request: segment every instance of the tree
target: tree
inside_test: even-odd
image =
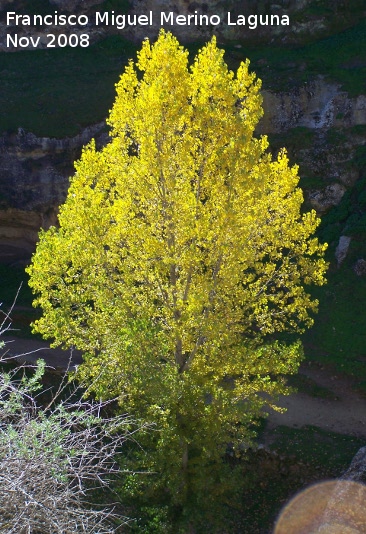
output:
[[[83,391],[79,384],[69,386],[66,374],[46,386],[46,366],[44,360],[38,360],[36,365],[18,364],[5,354],[0,357],[0,531],[5,534],[34,534],[117,533],[128,521],[114,505],[104,506],[96,496],[97,491],[111,496],[111,484],[120,478],[121,474],[116,458],[126,440],[132,438],[135,424],[130,418],[123,415],[111,416],[106,414],[111,402],[98,402],[82,400]],[[0,337],[11,329],[11,313],[15,304],[16,298],[7,313],[0,307]],[[0,348],[5,350],[6,344],[0,340]]]
[[[58,534],[82,532],[89,534],[114,533],[127,522],[126,518],[116,512],[115,506],[102,506],[92,498],[97,489],[105,491],[120,472],[116,459],[117,452],[130,434],[131,419],[121,416],[106,417],[103,413],[107,404],[80,400],[80,393],[75,389],[64,398],[59,394],[65,392],[65,384],[60,386],[56,395],[44,406],[40,401],[42,394],[49,393],[41,383],[45,368],[45,362],[40,359],[34,369],[24,366],[0,370],[0,530],[4,533],[54,533]]]
[[[96,383],[94,390],[103,399],[119,394],[121,406],[146,420],[157,422],[157,431],[148,439],[155,442],[155,454],[145,458],[167,477],[166,486],[178,504],[195,491],[191,486],[208,483],[190,476],[195,466],[216,461],[231,443],[234,452],[246,447],[252,439],[251,423],[278,394],[289,392],[281,375],[296,372],[301,356],[300,344],[287,346],[273,340],[276,332],[298,331],[310,324],[317,305],[306,289],[309,284],[323,284],[326,265],[322,258],[325,248],[313,235],[319,222],[314,211],[301,214],[302,192],[298,187],[297,166],[290,167],[284,149],[275,160],[267,151],[267,137],[255,137],[254,130],[262,114],[260,83],[249,70],[249,61],[241,64],[236,74],[228,70],[214,37],[198,54],[192,66],[188,68],[188,54],[171,34],[162,32],[153,46],[145,39],[136,64],[131,61],[117,85],[117,96],[109,118],[112,140],[98,152],[93,142],[83,150],[64,205],[60,208],[59,227],[42,232],[29,271],[36,304],[43,308],[43,315],[35,324],[36,331],[66,347],[75,346],[85,353],[79,375]]]

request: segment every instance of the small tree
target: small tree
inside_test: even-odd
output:
[[[135,66],[131,61],[117,86],[117,97],[109,118],[113,140],[99,152],[91,142],[76,165],[66,203],[60,209],[59,226],[42,233],[29,271],[37,305],[43,308],[43,317],[35,323],[35,330],[67,347],[74,345],[85,353],[79,376],[95,382],[94,390],[104,399],[119,394],[121,405],[131,413],[158,423],[158,432],[148,437],[156,452],[143,457],[165,476],[165,485],[175,502],[182,504],[200,485],[206,487],[211,476],[190,476],[205,464],[217,461],[230,442],[235,452],[249,445],[253,434],[250,428],[266,404],[288,390],[281,375],[296,372],[301,356],[300,344],[288,346],[272,341],[276,331],[299,331],[313,322],[308,314],[318,306],[305,289],[310,283],[323,284],[326,265],[322,258],[325,248],[312,236],[319,222],[314,211],[301,215],[302,193],[298,186],[297,167],[289,167],[285,151],[272,161],[266,137],[255,137],[254,130],[262,113],[259,79],[248,72],[249,62],[242,63],[235,76],[228,69],[214,39],[200,51],[189,69],[188,54],[171,34],[162,32],[154,46],[145,40]]]
[[[34,534],[113,533],[118,531],[120,526],[127,523],[126,518],[117,513],[114,506],[102,506],[89,501],[97,489],[108,488],[109,484],[120,472],[115,460],[116,454],[126,439],[131,421],[123,416],[107,418],[102,415],[107,403],[96,403],[68,398],[59,399],[60,394],[65,392],[62,384],[55,396],[47,406],[40,405],[40,395],[44,389],[41,383],[45,367],[44,361],[40,360],[31,374],[29,367],[17,367],[0,373],[0,531],[4,533]],[[80,397],[80,393],[73,388],[72,395]]]

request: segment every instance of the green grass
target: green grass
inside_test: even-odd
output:
[[[361,389],[366,391],[366,317],[365,313],[366,291],[366,278],[358,276],[354,272],[353,267],[356,260],[362,257],[366,258],[366,247],[364,240],[351,242],[347,258],[339,269],[333,264],[328,273],[328,282],[325,286],[313,289],[312,293],[319,299],[319,312],[315,318],[314,326],[303,336],[306,358],[312,360],[333,366],[338,372],[342,372],[354,378]],[[331,246],[330,255],[334,254],[335,247]]]
[[[347,191],[339,205],[333,208],[323,217],[318,233],[321,241],[330,243],[326,258],[332,263],[327,275],[328,283],[324,286],[312,289],[312,293],[319,301],[319,312],[315,317],[315,324],[303,337],[306,357],[310,360],[314,360],[332,366],[338,371],[354,377],[360,388],[366,391],[366,316],[365,312],[366,292],[366,276],[357,276],[353,269],[356,261],[361,258],[366,259],[366,176],[364,168],[364,157],[363,150],[358,150],[355,159],[361,173],[361,177],[352,188]],[[353,237],[347,255],[343,263],[338,268],[335,261],[335,250],[341,235],[347,235]]]
[[[280,426],[273,433],[274,440],[269,449],[248,450],[243,458],[228,460],[222,465],[228,477],[235,481],[235,486],[226,498],[222,498],[211,508],[216,525],[223,521],[226,527],[216,530],[208,527],[210,515],[207,509],[203,512],[206,502],[196,504],[197,515],[193,520],[196,534],[210,532],[229,532],[233,534],[262,534],[272,532],[273,525],[281,509],[296,493],[317,482],[338,477],[347,469],[359,448],[364,445],[364,440],[331,432],[327,432],[312,426],[296,429]],[[155,530],[150,522],[148,528],[144,528],[138,522],[135,532],[187,532],[178,528],[165,530],[158,526]],[[150,510],[157,518],[164,510],[164,503],[150,503]],[[147,503],[141,508],[134,500],[131,504],[143,515]]]
[[[287,131],[279,133],[274,133],[268,134],[268,138],[271,148],[279,149],[285,147],[290,152],[294,153],[300,150],[305,149],[310,149],[313,145],[316,138],[317,132],[310,128],[304,127],[295,127]]]
[[[361,136],[365,138],[366,136],[366,124],[361,124],[351,127],[351,132],[352,134]]]
[[[84,127],[105,119],[114,100],[116,83],[129,59],[135,55],[135,47],[129,42],[120,37],[109,37],[109,38],[88,48],[71,48],[47,50],[39,50],[0,54],[0,74],[2,81],[2,90],[0,96],[0,106],[5,111],[0,118],[0,131],[14,131],[21,127],[38,135],[60,137],[75,135]]]
[[[332,400],[338,399],[337,398],[334,393],[329,389],[318,384],[312,379],[302,374],[298,374],[294,375],[287,376],[287,381],[288,385],[295,388],[298,392],[306,394],[314,398],[318,398]]]
[[[281,509],[296,493],[317,482],[338,477],[346,470],[359,448],[364,445],[364,440],[331,432],[326,432],[310,425],[299,429],[280,426],[273,431],[274,440],[270,448],[274,456],[263,450],[250,452],[246,460],[242,461],[243,476],[246,486],[241,496],[241,500],[238,509],[231,505],[231,516],[236,528],[229,530],[235,534],[260,534],[272,532],[273,525]]]
[[[270,446],[271,450],[275,451],[279,454],[293,458],[296,462],[310,467],[320,471],[324,470],[328,477],[335,477],[339,476],[347,469],[356,453],[364,444],[364,439],[331,432],[325,431],[313,426],[308,426],[297,429],[283,426],[278,426],[273,432],[274,440]]]
[[[333,13],[331,8],[323,5],[319,5],[319,3],[318,2],[314,2],[305,8],[306,9],[306,13],[308,16],[312,16],[319,17],[325,16],[330,17]]]
[[[325,76],[327,80],[339,83],[343,89],[347,91],[353,96],[364,92],[366,75],[366,40],[365,36],[366,26],[366,21],[364,20],[358,24],[342,32],[303,46],[283,46],[275,45],[270,47],[258,45],[242,45],[241,50],[235,49],[235,44],[227,46],[228,56],[227,58],[232,67],[236,67],[243,55],[250,58],[252,67],[263,81],[263,88],[278,91],[285,91],[308,82],[318,75]]]

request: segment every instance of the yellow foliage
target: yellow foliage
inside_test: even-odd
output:
[[[289,347],[267,342],[268,335],[283,331],[299,331],[313,322],[308,312],[316,311],[317,302],[310,297],[305,286],[323,283],[326,265],[323,259],[324,248],[313,235],[319,221],[314,211],[301,214],[302,192],[298,187],[298,167],[290,167],[284,149],[274,161],[267,151],[267,137],[256,137],[253,132],[262,114],[261,82],[249,70],[249,61],[242,63],[236,74],[228,70],[214,37],[198,54],[191,68],[188,64],[188,54],[171,34],[162,32],[154,46],[146,39],[135,64],[131,61],[117,85],[117,96],[109,118],[113,139],[99,152],[93,142],[85,148],[76,169],[65,204],[60,209],[59,226],[42,233],[29,271],[37,305],[43,308],[43,317],[35,323],[35,330],[63,345],[73,345],[85,351],[85,362],[80,369],[80,375],[96,381],[95,390],[103,397],[119,394],[123,403],[153,419],[161,417],[186,443],[213,444],[222,451],[230,431],[232,440],[244,430],[265,404],[264,391],[271,395],[286,392],[286,386],[275,376],[295,371],[302,353],[298,345]]]

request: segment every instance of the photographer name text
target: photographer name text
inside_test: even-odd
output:
[[[113,11],[96,12],[93,18],[83,14],[62,14],[55,10],[53,14],[41,15],[18,14],[9,10],[6,15],[6,24],[13,32],[6,35],[6,46],[14,48],[36,48],[44,43],[40,35],[29,36],[19,35],[15,32],[17,27],[28,27],[37,30],[47,27],[63,27],[68,33],[46,33],[46,47],[51,48],[69,46],[89,47],[89,33],[80,33],[84,28],[85,32],[92,27],[114,27],[119,30],[141,26],[155,26],[159,25],[163,28],[171,29],[177,26],[216,27],[222,25],[247,27],[250,31],[262,26],[289,26],[290,22],[288,15],[260,15],[254,14],[246,15],[240,14],[234,16],[231,12],[227,12],[225,18],[215,14],[200,14],[196,11],[192,14],[185,15],[177,14],[172,11],[168,12],[163,11],[158,14],[151,11],[145,14],[118,14]]]

